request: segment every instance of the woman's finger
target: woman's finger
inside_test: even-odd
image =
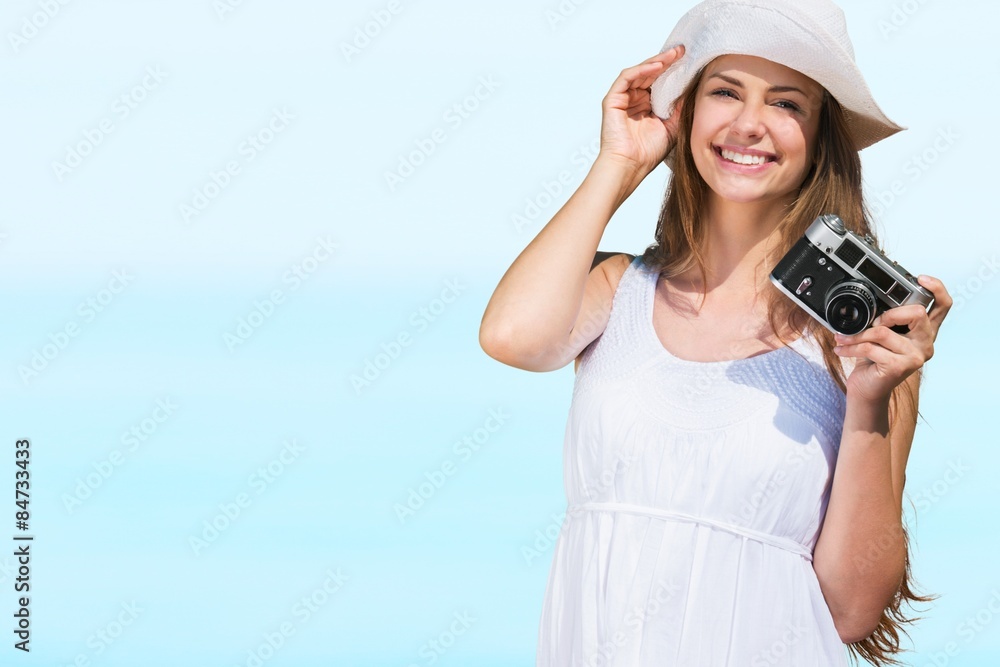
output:
[[[647,108],[651,108],[651,101],[647,95],[645,98],[642,98],[632,101],[629,107],[628,106],[629,110],[643,107]]]
[[[651,107],[648,105],[645,106],[639,105],[638,106],[630,107],[626,110],[626,114],[631,117],[639,115],[644,115],[651,112]]]
[[[928,315],[924,306],[917,304],[909,304],[911,305],[899,306],[885,310],[875,320],[873,325],[882,325],[889,327],[900,325],[906,325],[912,332],[922,321],[927,322]]]
[[[623,70],[613,83],[609,91],[609,95],[626,94],[629,90],[639,87],[634,84],[636,80],[644,71],[655,74],[653,81],[663,70],[663,63],[655,62]]]
[[[941,281],[934,277],[926,275],[918,276],[918,283],[930,291],[934,294],[935,302],[929,314],[937,329],[953,305],[953,299]]]
[[[843,357],[851,357],[868,359],[882,368],[891,369],[896,368],[897,364],[902,360],[902,356],[876,343],[870,342],[863,342],[850,345],[838,346],[834,349],[835,353]]]
[[[647,77],[640,81],[637,87],[642,88],[649,88],[656,79],[667,69],[683,57],[684,49],[683,44],[653,57],[655,62],[660,62],[664,65],[661,71]]]
[[[874,326],[860,333],[850,336],[836,334],[835,339],[839,348],[852,348],[857,345],[872,344],[879,346],[894,354],[905,354],[911,351],[914,342],[888,328],[891,325],[880,326]]]
[[[683,44],[677,45],[654,55],[642,62],[644,63],[672,58],[678,58],[683,55],[685,48]]]
[[[660,74],[683,54],[683,46],[678,46],[650,58],[635,66],[623,69],[611,88],[610,93],[622,93],[632,88],[648,88]]]

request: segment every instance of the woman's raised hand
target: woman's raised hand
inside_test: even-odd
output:
[[[868,401],[887,401],[892,390],[934,355],[934,344],[941,324],[953,305],[953,299],[941,281],[931,276],[918,276],[918,283],[934,295],[935,301],[929,314],[920,304],[897,306],[881,313],[870,328],[851,336],[835,334],[837,345],[834,350],[837,355],[857,358],[856,364],[847,380],[848,399],[854,394]],[[906,334],[897,333],[890,328],[895,325],[906,325],[909,330]]]
[[[620,161],[638,171],[643,177],[654,169],[674,146],[681,106],[679,101],[670,117],[664,121],[652,113],[650,87],[655,79],[671,65],[683,56],[685,48],[681,45],[652,57],[638,65],[624,69],[615,81],[602,103],[603,113],[599,155]]]

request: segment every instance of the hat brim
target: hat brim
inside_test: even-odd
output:
[[[761,6],[765,3],[730,0],[709,0],[698,5],[681,19],[664,44],[661,53],[681,44],[685,47],[685,55],[660,75],[651,85],[651,104],[653,113],[664,120],[670,116],[679,97],[693,77],[706,65],[720,55],[739,54],[758,56],[797,70],[821,84],[843,106],[855,149],[859,151],[906,128],[890,120],[880,109],[853,58],[822,26],[817,26],[810,16],[792,11],[782,2],[780,8]],[[667,157],[668,167],[673,165],[673,149]]]

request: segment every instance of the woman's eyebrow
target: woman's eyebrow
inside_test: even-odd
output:
[[[793,86],[773,86],[768,89],[768,92],[776,93],[787,92],[797,92],[805,97],[809,97],[805,92],[798,88]],[[743,84],[738,79],[718,73],[714,73],[708,78],[719,78],[737,87],[743,88]]]

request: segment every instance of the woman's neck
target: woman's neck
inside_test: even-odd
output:
[[[704,210],[705,240],[703,251],[707,276],[706,293],[721,289],[727,292],[757,292],[767,280],[767,274],[762,274],[761,267],[769,247],[773,247],[777,226],[787,207],[795,198],[747,203],[728,201],[712,194]],[[695,282],[695,286],[701,291],[700,273],[695,269],[686,277]]]

